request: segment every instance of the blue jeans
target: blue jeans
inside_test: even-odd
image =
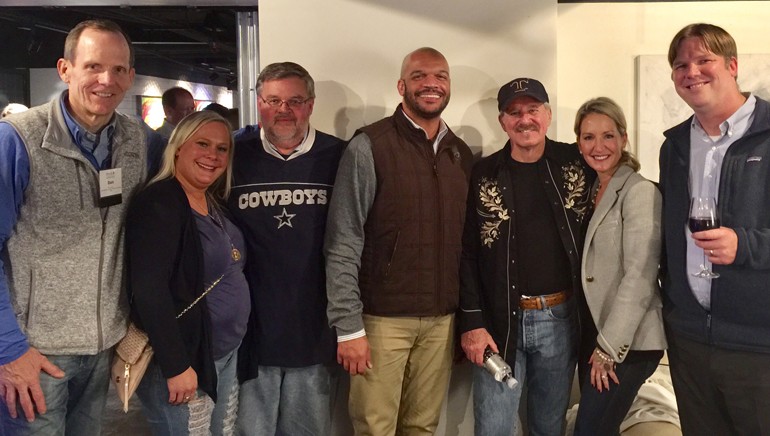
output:
[[[654,353],[645,353],[644,358],[628,359],[634,356],[640,356],[637,352],[631,351],[624,362],[616,365],[615,372],[621,384],[616,384],[611,379],[609,391],[604,389],[600,393],[590,382],[590,372],[591,366],[587,366],[584,385],[582,387],[580,401],[573,435],[577,436],[582,435],[618,435],[620,426],[631,406],[641,386],[655,371],[664,352]]]
[[[50,361],[65,372],[65,376],[59,380],[42,371],[40,375],[40,382],[48,411],[43,415],[36,414],[34,421],[30,424],[25,420],[21,405],[17,402],[17,419],[11,419],[4,401],[0,401],[0,435],[12,436],[32,434],[39,435],[72,435],[99,436],[101,432],[101,421],[106,401],[106,396],[109,385],[109,367],[111,360],[112,348],[95,355],[81,355],[77,356],[51,355],[46,356]]]
[[[162,374],[160,368],[153,359],[150,364],[137,390],[146,417],[154,436],[199,435],[219,435],[232,434],[235,423],[238,404],[238,385],[236,375],[237,349],[215,362],[217,377],[217,403],[199,388],[194,399],[187,404],[177,405],[170,404],[167,380]]]
[[[519,310],[518,317],[519,325],[514,376],[520,383],[512,390],[506,384],[498,382],[483,368],[476,366],[473,373],[474,427],[476,436],[494,436],[515,434],[519,426],[518,411],[523,384],[527,383],[527,423],[530,435],[559,436],[563,434],[564,419],[569,400],[577,353],[577,315],[574,297],[555,307],[538,310]]]
[[[268,366],[258,366],[258,378],[246,381],[240,388],[240,404],[237,423],[237,431],[238,435],[261,436],[287,435],[294,436],[322,436],[329,435],[331,430],[330,405],[330,397],[332,386],[331,368],[327,365],[320,364],[307,367],[291,368]]]

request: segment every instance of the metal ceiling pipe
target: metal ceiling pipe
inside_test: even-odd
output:
[[[242,127],[247,125],[256,124],[258,120],[256,102],[256,82],[260,69],[259,54],[258,11],[237,12],[236,43],[238,54],[237,62],[238,92],[237,100],[239,111],[239,120]]]

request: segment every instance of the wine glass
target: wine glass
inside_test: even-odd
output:
[[[691,233],[719,228],[720,224],[716,209],[716,201],[714,197],[692,197],[688,225]],[[692,275],[696,277],[710,279],[719,277],[719,274],[709,270],[706,266],[706,256],[704,250],[703,255],[703,262],[700,266],[702,270]]]

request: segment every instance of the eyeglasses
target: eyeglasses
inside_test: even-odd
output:
[[[299,98],[293,98],[288,100],[284,100],[276,98],[265,99],[260,96],[258,97],[271,108],[279,108],[285,103],[289,108],[293,109],[297,109],[301,107],[308,101],[312,98],[303,99]]]

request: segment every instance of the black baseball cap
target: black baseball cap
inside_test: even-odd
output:
[[[527,78],[518,78],[509,82],[501,87],[498,93],[497,99],[498,103],[498,111],[502,111],[507,108],[514,99],[523,96],[529,96],[543,103],[548,103],[549,99],[548,95],[542,83],[535,79]]]

